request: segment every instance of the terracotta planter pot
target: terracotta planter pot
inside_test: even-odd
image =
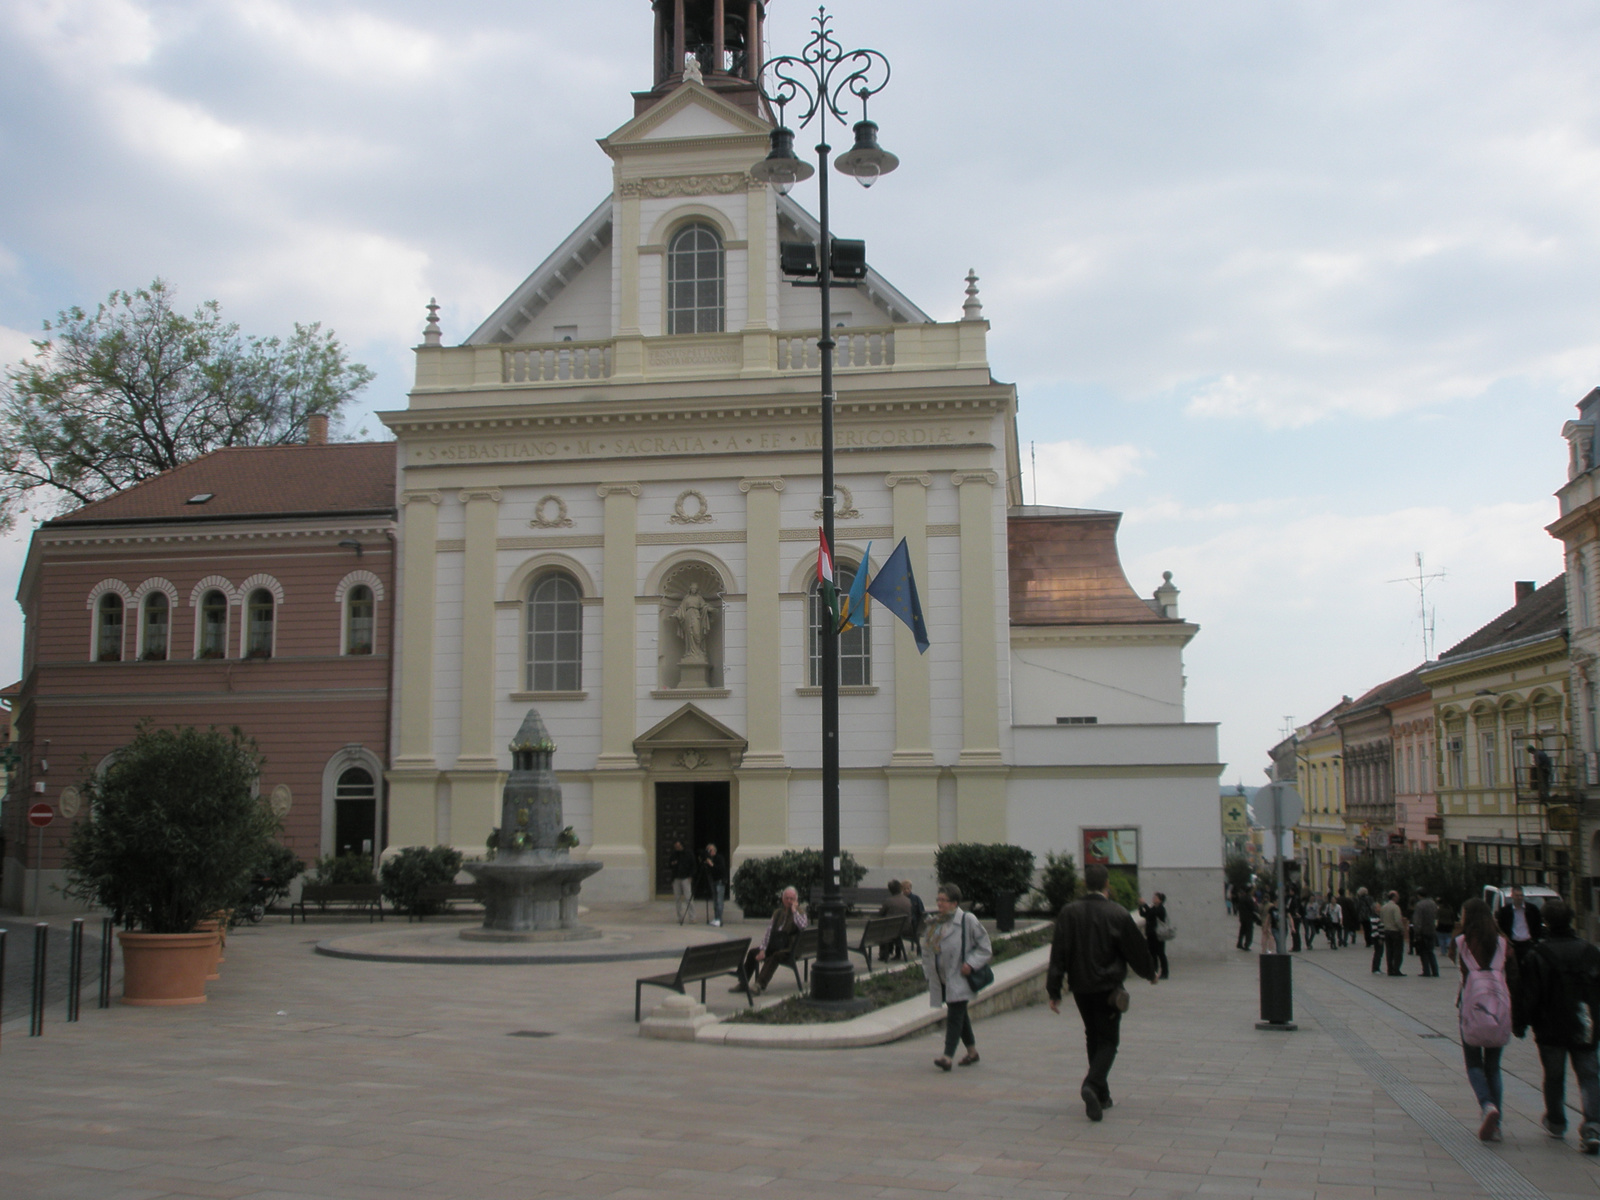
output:
[[[205,981],[218,945],[214,930],[182,934],[118,932],[124,963],[124,993],[121,1003],[138,1006],[168,1006],[206,1003]]]
[[[209,981],[221,979],[218,968],[222,960],[223,939],[222,926],[216,918],[197,922],[196,927],[197,932],[208,932],[216,935],[217,940],[213,947],[205,978]]]

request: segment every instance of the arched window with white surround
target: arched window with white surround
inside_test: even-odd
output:
[[[725,255],[721,236],[710,224],[698,221],[685,226],[672,236],[667,253],[667,322],[669,334],[715,333],[723,331],[725,304]]]
[[[198,611],[196,657],[201,660],[226,658],[230,606],[228,596],[219,589],[212,589],[205,592],[200,601]]]
[[[143,599],[140,627],[140,659],[144,661],[165,661],[169,655],[171,603],[168,596],[163,591],[149,591]]]
[[[839,686],[871,686],[870,616],[867,626],[854,626],[839,636]],[[809,589],[808,610],[808,650],[810,686],[821,687],[822,645],[822,622],[827,609],[822,597],[820,582],[813,579]],[[837,588],[841,597],[850,590],[858,567],[854,564],[835,562]]]
[[[245,647],[244,658],[263,659],[272,657],[274,650],[274,640],[276,607],[274,594],[266,588],[257,588],[249,593],[246,604],[245,623]]]
[[[339,855],[361,855],[369,857],[373,854],[376,840],[376,787],[373,775],[363,767],[349,767],[340,773],[335,788],[335,811],[334,854]]]
[[[345,655],[371,655],[374,649],[375,603],[372,589],[363,583],[350,588],[346,595],[344,650]]]
[[[121,661],[123,649],[123,628],[125,607],[122,597],[117,593],[109,591],[101,595],[96,605],[95,628],[95,660],[103,662]]]
[[[582,596],[576,581],[564,571],[552,570],[539,574],[530,585],[526,605],[527,689],[536,692],[574,692],[582,690]]]

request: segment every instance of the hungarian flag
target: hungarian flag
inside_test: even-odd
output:
[[[838,619],[838,606],[832,554],[823,531],[819,527],[819,553],[817,563],[817,571],[820,590],[827,611],[836,624]]]

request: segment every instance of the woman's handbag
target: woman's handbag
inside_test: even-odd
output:
[[[967,984],[974,995],[994,982],[994,973],[991,966],[987,964],[974,969],[965,977]],[[965,964],[966,954],[967,914],[963,913],[962,922],[962,929],[961,962]]]
[[[1156,936],[1159,941],[1166,942],[1172,940],[1176,935],[1176,927],[1166,920],[1159,920],[1156,926]]]

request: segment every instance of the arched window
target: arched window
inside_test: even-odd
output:
[[[340,774],[335,787],[335,855],[372,855],[376,834],[376,790],[373,777],[365,768],[351,767]]]
[[[141,659],[147,661],[163,661],[168,658],[170,603],[166,593],[156,591],[148,594],[144,599],[141,638]]]
[[[217,589],[206,592],[201,602],[196,656],[201,659],[218,659],[226,657],[229,608],[229,603],[225,594]]]
[[[346,622],[345,653],[349,655],[369,655],[373,653],[374,637],[374,599],[372,589],[365,585],[358,585],[350,588],[346,596]]]
[[[714,333],[723,331],[725,297],[723,245],[718,232],[707,224],[694,223],[680,230],[671,240],[667,256],[668,284],[668,334]]]
[[[527,604],[527,685],[529,691],[580,691],[582,686],[581,655],[582,617],[581,595],[576,582],[564,572],[549,572],[536,578],[530,589]]]
[[[870,625],[851,628],[839,637],[839,682],[841,686],[867,686],[871,684],[871,656],[870,629]],[[808,640],[810,667],[809,672],[811,686],[821,686],[821,664],[822,622],[825,610],[819,583],[812,581],[808,606]],[[836,563],[837,588],[841,595],[847,592],[853,582],[857,567],[843,563]]]
[[[274,647],[274,598],[271,592],[263,588],[252,591],[248,597],[246,619],[246,645],[245,658],[268,658],[272,656]]]
[[[96,660],[104,662],[121,661],[124,607],[121,597],[114,592],[107,592],[100,598],[97,608],[96,635]]]

